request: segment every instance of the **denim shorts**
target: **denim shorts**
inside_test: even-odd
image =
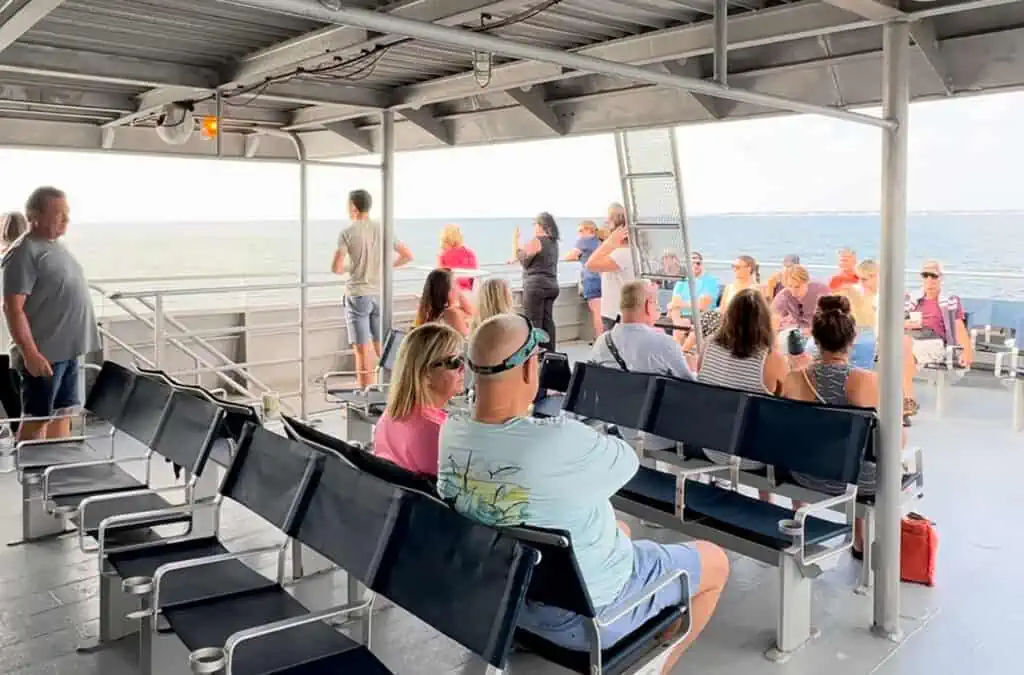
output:
[[[614,602],[598,610],[598,617],[615,615],[617,607],[631,596],[658,585],[661,578],[679,570],[685,570],[688,576],[688,590],[691,597],[699,587],[701,576],[700,558],[697,549],[685,544],[662,545],[652,541],[634,541],[634,572]],[[520,615],[519,627],[563,648],[578,651],[588,651],[588,646],[584,623],[587,619],[568,611],[539,604],[526,603]],[[670,606],[682,603],[684,586],[681,578],[679,583],[671,583],[631,612],[611,625],[600,629],[601,649],[607,649]]]
[[[593,277],[584,277],[581,282],[582,288],[582,295],[585,300],[598,299],[602,297],[602,289],[600,276],[596,275]]]
[[[348,339],[350,345],[366,345],[372,342],[380,343],[380,314],[379,299],[375,296],[346,296],[343,302]]]
[[[22,414],[28,417],[44,417],[52,415],[56,411],[77,406],[80,402],[78,391],[79,367],[77,359],[55,362],[51,364],[53,375],[49,377],[36,377],[21,369],[21,394]]]

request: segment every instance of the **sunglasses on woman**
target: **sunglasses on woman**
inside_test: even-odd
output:
[[[431,367],[442,368],[452,371],[456,371],[461,369],[465,366],[465,361],[464,357],[460,355],[452,356],[437,361],[431,364]]]

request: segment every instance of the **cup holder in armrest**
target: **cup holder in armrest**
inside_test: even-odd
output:
[[[781,533],[795,539],[803,534],[804,530],[803,524],[793,519],[784,519],[779,521],[778,526]]]
[[[225,652],[222,648],[212,647],[206,647],[191,652],[189,656],[189,665],[194,675],[212,675],[222,672],[226,666],[226,656]]]
[[[122,579],[122,591],[131,595],[144,595],[153,591],[153,581],[152,577],[144,576],[134,576]]]

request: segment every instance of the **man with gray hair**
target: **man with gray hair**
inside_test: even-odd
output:
[[[667,657],[662,671],[665,675],[708,622],[728,577],[728,561],[722,549],[707,542],[664,545],[649,541],[631,541],[628,527],[617,522],[610,498],[634,476],[638,467],[637,455],[627,443],[565,416],[540,421],[528,415],[539,385],[538,346],[548,338],[523,316],[500,314],[483,323],[471,337],[468,362],[476,377],[476,405],[472,414],[453,414],[440,429],[438,492],[462,514],[495,527],[524,525],[568,531],[588,594],[601,616],[624,615],[601,630],[601,646],[607,649],[668,608],[681,602],[685,584],[671,583],[658,590],[661,579],[680,570],[687,571],[692,598],[689,636],[678,642]],[[586,619],[561,609],[528,603],[520,614],[519,627],[565,649],[587,651]],[[649,591],[652,597],[624,613],[632,598]],[[674,626],[665,637],[677,639]]]
[[[20,373],[22,413],[27,417],[51,417],[56,412],[80,405],[78,358],[99,347],[99,337],[88,286],[83,268],[60,239],[66,232],[69,221],[69,207],[65,193],[55,187],[39,187],[27,199],[25,212],[30,231],[4,254],[2,261],[4,312],[13,343],[11,350],[12,365]],[[20,425],[18,440],[70,436],[70,416],[58,419],[26,421]]]

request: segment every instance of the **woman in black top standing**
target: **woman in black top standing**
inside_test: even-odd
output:
[[[537,216],[534,223],[534,236],[524,245],[520,245],[518,227],[515,234],[516,257],[523,269],[523,304],[526,315],[534,325],[544,330],[549,335],[549,342],[542,344],[542,348],[554,351],[556,340],[556,329],[553,313],[554,304],[559,294],[557,275],[559,230],[553,217],[546,211]]]

